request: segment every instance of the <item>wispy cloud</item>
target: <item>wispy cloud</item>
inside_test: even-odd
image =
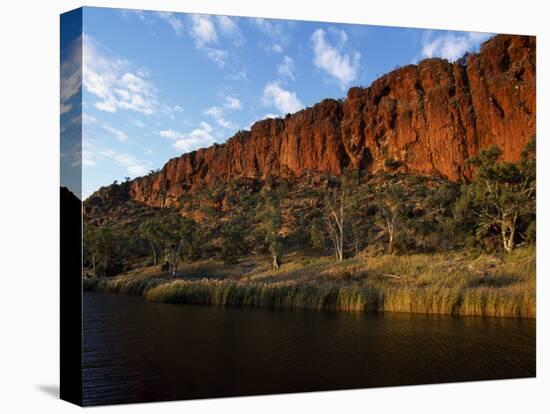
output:
[[[86,125],[93,124],[97,122],[97,119],[93,116],[85,112],[82,112],[82,123]]]
[[[214,20],[212,16],[195,14],[189,17],[190,21],[189,34],[194,39],[195,47],[198,50],[204,53],[207,57],[213,61],[221,68],[225,67],[229,53],[225,50],[218,47],[218,39],[219,39]],[[237,29],[230,29],[231,24],[227,20],[223,20],[222,26],[224,31],[233,31]]]
[[[217,106],[213,106],[208,108],[204,111],[204,114],[213,118],[217,124],[227,129],[231,129],[235,128],[235,124],[234,124],[226,119],[225,120],[223,109]]]
[[[218,37],[214,22],[211,16],[194,14],[190,16],[191,21],[190,34],[195,40],[199,45],[203,46],[209,44],[215,43],[218,41]]]
[[[268,19],[260,18],[256,18],[252,20],[256,27],[258,28],[265,34],[272,37],[276,37],[284,35],[283,23],[280,21]]]
[[[156,12],[156,14],[160,19],[164,21],[169,25],[171,26],[178,36],[181,34],[184,28],[184,24],[182,20],[173,13],[169,12]]]
[[[288,33],[285,29],[286,26],[284,22],[275,20],[260,18],[256,18],[252,20],[253,25],[263,33],[267,37],[268,41],[266,42],[260,42],[261,47],[268,52],[273,53],[283,53],[284,49],[283,45],[287,45],[290,41],[290,37]]]
[[[115,137],[118,141],[123,142],[128,142],[129,138],[127,134],[123,131],[117,128],[113,127],[107,123],[91,115],[86,112],[82,112],[82,124],[88,127],[94,125],[96,125],[108,132]],[[142,121],[132,120],[133,124],[135,121],[140,122]],[[88,132],[88,130],[85,131]]]
[[[224,99],[223,106],[212,106],[206,109],[203,114],[210,117],[220,126],[227,129],[233,129],[237,128],[237,125],[226,118],[226,112],[238,110],[242,110],[242,103],[236,96],[226,95],[222,93],[221,96]]]
[[[273,106],[279,110],[283,114],[296,112],[304,107],[303,103],[298,98],[295,92],[288,91],[282,88],[279,82],[270,82],[265,86],[262,99],[265,106]]]
[[[225,76],[226,79],[232,81],[248,81],[248,73],[246,69],[242,69],[230,74]]]
[[[342,30],[337,31],[333,30],[338,38],[338,45],[331,44],[327,39],[327,33],[322,29],[317,29],[310,38],[313,44],[314,58],[313,62],[316,67],[324,71],[336,80],[343,89],[357,78],[357,74],[360,62],[360,53],[355,51],[345,52],[343,49],[347,46],[348,40],[346,33]]]
[[[137,159],[136,157],[128,153],[115,150],[110,148],[104,149],[100,148],[90,139],[85,139],[82,143],[82,165],[89,168],[98,166],[99,163],[106,162],[114,162],[114,164],[124,168],[129,176],[133,177],[143,175],[147,173],[151,169],[152,165],[150,161]]]
[[[122,142],[127,142],[129,138],[128,137],[126,133],[116,128],[112,127],[107,124],[102,124],[102,128],[109,132],[110,133],[115,136],[116,139]]]
[[[293,80],[295,79],[294,74],[294,62],[292,58],[288,56],[285,55],[282,62],[278,67],[278,74],[284,77],[287,77]]]
[[[71,145],[67,146],[64,150],[60,152],[60,158],[62,162],[69,166],[73,168],[81,168],[84,162],[84,155],[82,149],[82,144],[81,140],[75,140]]]
[[[134,16],[138,18],[143,21],[147,20],[146,19],[146,16],[144,11],[143,10],[129,9],[122,9],[121,11],[121,15],[125,18],[129,18],[133,16]]]
[[[242,102],[237,98],[233,96],[225,96],[224,99],[225,100],[224,107],[225,107],[232,110],[238,110],[242,109]]]
[[[60,69],[61,73],[60,96],[60,109],[61,115],[68,112],[74,107],[69,101],[80,92],[82,84],[82,42],[80,37],[72,41],[72,43],[67,47],[66,55]]]
[[[248,124],[247,129],[250,130],[252,126],[253,125],[257,122],[261,120],[270,119],[274,119],[281,118],[281,114],[267,113],[265,115],[258,117],[254,118],[254,120]]]
[[[112,150],[104,150],[99,153],[99,156],[105,158],[109,159],[113,161],[119,165],[125,168],[127,172],[131,177],[145,175],[151,168],[151,163],[148,161],[137,160],[134,156],[127,153],[120,152]]]
[[[228,38],[232,39],[234,45],[238,47],[244,43],[245,39],[243,34],[235,20],[235,19],[228,16],[217,16],[216,19],[217,25],[221,33]]]
[[[93,105],[99,110],[113,113],[119,110],[128,110],[150,115],[159,110],[159,104],[156,90],[152,83],[147,79],[145,71],[133,69],[128,61],[111,55],[94,39],[88,35],[83,35],[83,80],[84,88],[97,99]]]
[[[84,140],[82,142],[82,165],[88,167],[92,167],[96,165],[95,156],[95,147],[90,141]]]
[[[276,43],[273,43],[269,48],[269,50],[275,53],[281,53],[283,52],[283,48],[280,44]]]
[[[171,129],[163,130],[159,132],[160,136],[167,138],[173,141],[172,145],[175,149],[184,153],[193,151],[205,147],[209,146],[216,142],[216,141],[213,135],[213,129],[211,125],[203,121],[200,123],[198,127],[189,132],[182,132]]]
[[[457,60],[467,52],[477,48],[481,43],[491,37],[491,34],[486,33],[472,32],[460,34],[456,33],[448,33],[441,35],[434,35],[434,31],[427,31],[423,39],[423,44],[419,58],[426,58],[439,57],[453,61]]]
[[[139,128],[144,128],[146,126],[145,123],[138,119],[131,119],[130,122],[135,126]]]

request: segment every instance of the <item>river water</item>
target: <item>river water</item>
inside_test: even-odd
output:
[[[152,303],[140,297],[99,293],[84,293],[83,384],[84,405],[88,405],[308,391],[528,377],[535,376],[535,320],[487,318],[459,318],[391,313],[379,314],[230,308]]]

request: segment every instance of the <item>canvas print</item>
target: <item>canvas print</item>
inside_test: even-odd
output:
[[[536,40],[534,36],[351,24],[85,7],[61,16],[61,194],[62,398],[83,405],[94,405],[535,377],[536,256]]]

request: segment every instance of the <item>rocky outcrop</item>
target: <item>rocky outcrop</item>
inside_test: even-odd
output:
[[[367,88],[351,88],[343,101],[328,99],[282,119],[268,119],[255,123],[249,131],[239,132],[225,143],[185,154],[168,162],[159,172],[133,180],[130,184],[130,195],[132,199],[157,207],[174,205],[182,194],[202,185],[210,185],[240,177],[301,176],[309,172],[339,174],[348,167],[375,172],[390,164],[412,173],[439,175],[455,181],[471,178],[472,172],[464,162],[482,148],[495,144],[503,148],[504,160],[517,161],[524,146],[535,133],[536,115],[536,46],[534,37],[499,35],[484,43],[479,53],[453,63],[440,59],[430,59],[398,69],[376,80]]]

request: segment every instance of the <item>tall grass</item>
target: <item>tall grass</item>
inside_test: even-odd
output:
[[[501,258],[486,255],[470,256],[465,253],[456,253],[432,255],[389,256],[359,260],[349,260],[339,265],[326,263],[325,259],[313,260],[301,265],[292,263],[275,272],[265,272],[237,280],[233,279],[205,278],[193,280],[131,275],[99,279],[86,279],[84,285],[84,290],[143,295],[150,301],[181,304],[201,304],[227,306],[285,308],[348,311],[400,312],[455,315],[467,315],[532,318],[536,316],[535,287],[535,249],[521,249],[511,255]]]
[[[256,282],[238,282],[203,279],[198,281],[177,280],[157,286],[148,290],[144,295],[148,300],[168,303],[191,304],[201,304],[229,306],[249,306],[279,308],[312,309],[324,309],[348,311],[378,310],[377,297],[377,292],[370,291],[368,286],[341,286],[319,285],[310,282],[303,284],[292,281],[270,283]]]
[[[134,277],[122,276],[109,278],[101,278],[83,279],[83,290],[91,292],[100,292],[115,293],[133,295],[144,295],[146,291],[160,284],[165,282],[165,279],[133,276]]]

